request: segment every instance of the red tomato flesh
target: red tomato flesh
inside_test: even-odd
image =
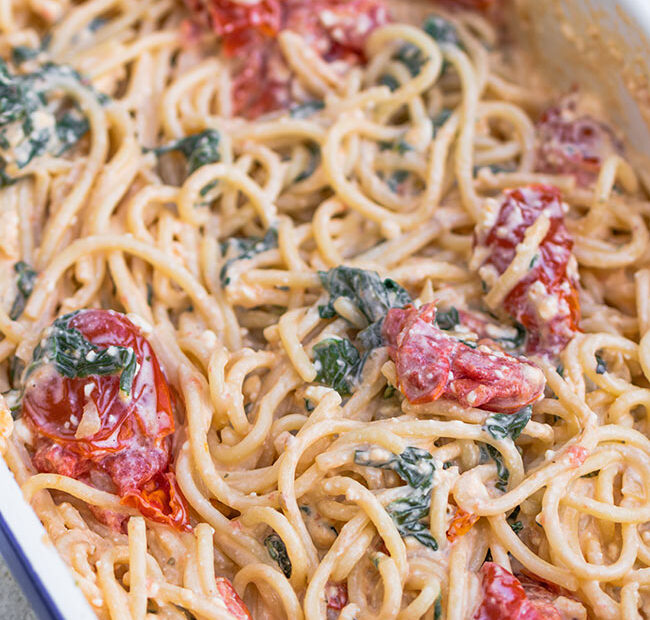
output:
[[[434,304],[428,304],[418,309],[411,305],[389,310],[382,328],[383,336],[388,345],[390,358],[395,362],[399,386],[410,403],[417,404],[431,402],[441,397],[453,398],[466,407],[474,407],[501,413],[513,413],[537,399],[544,389],[545,380],[542,372],[530,362],[516,358],[482,343],[475,349],[439,329],[435,323],[436,308]]]
[[[151,345],[132,322],[124,315],[108,310],[82,310],[70,319],[68,327],[78,329],[86,339],[101,349],[113,346],[130,347],[135,353],[138,365],[129,398],[121,394],[119,374],[71,378],[60,375],[50,362],[41,366],[28,378],[21,412],[36,434],[34,465],[41,472],[57,473],[82,480],[98,488],[117,493],[124,504],[138,508],[146,517],[182,530],[190,529],[187,508],[170,467],[171,453],[171,437],[175,428],[170,390]],[[94,407],[99,417],[99,430],[87,437],[75,437],[87,406]],[[97,510],[97,517],[115,526],[117,517]]]
[[[251,119],[271,110],[287,108],[291,102],[291,74],[283,59],[276,37],[279,32],[286,29],[300,34],[321,56],[330,61],[342,59],[354,65],[362,59],[365,40],[372,30],[388,21],[388,12],[382,0],[263,0],[254,4],[240,4],[227,0],[185,0],[196,22],[220,36],[225,54],[242,62],[234,73],[233,93],[234,113]]]
[[[224,603],[228,611],[238,620],[252,620],[252,616],[246,606],[237,593],[229,580],[223,577],[217,577],[216,582],[217,592]]]
[[[541,172],[574,175],[579,185],[587,186],[594,182],[605,158],[612,154],[621,153],[624,148],[610,127],[590,116],[579,112],[577,97],[568,96],[546,110],[542,115],[537,127],[538,144],[536,169]]]
[[[499,275],[505,271],[515,257],[517,245],[522,241],[527,230],[543,212],[550,218],[550,228],[539,247],[539,252],[528,272],[506,296],[503,306],[506,312],[527,329],[526,351],[530,353],[553,357],[558,355],[579,330],[580,310],[579,306],[577,264],[572,253],[573,241],[564,223],[564,208],[559,190],[555,187],[542,185],[533,185],[523,188],[505,191],[502,195],[500,209],[494,225],[488,230],[483,230],[476,235],[475,245],[489,249],[488,257],[483,264],[493,266]],[[548,316],[541,311],[533,293],[541,291],[543,299],[550,305],[552,315]]]
[[[326,603],[328,609],[337,610],[342,610],[348,603],[348,596],[347,583],[344,582],[336,583],[329,582],[325,588]]]
[[[530,598],[519,580],[507,570],[493,562],[485,562],[481,568],[480,573],[483,590],[483,599],[478,609],[473,616],[473,620],[561,620],[561,616],[557,610],[550,602],[556,599],[552,594],[540,586],[531,592]]]

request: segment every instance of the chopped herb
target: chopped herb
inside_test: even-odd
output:
[[[451,461],[447,461],[443,463],[443,469],[448,469],[454,465],[455,464]]]
[[[393,76],[389,74],[383,74],[379,80],[379,84],[382,85],[387,86],[391,91],[395,91],[399,88],[400,84],[397,79]]]
[[[564,377],[564,374],[565,370],[563,364],[559,364],[556,369],[556,372],[562,377]]]
[[[319,100],[314,100],[299,104],[291,107],[289,111],[291,117],[298,119],[305,119],[324,109],[325,105],[323,101]]]
[[[187,161],[188,174],[192,174],[196,170],[204,165],[220,161],[220,135],[218,131],[214,129],[207,129],[199,133],[187,136],[183,138],[175,140],[166,145],[149,150],[155,153],[159,156],[173,151],[177,151],[183,154]]]
[[[496,488],[506,493],[509,476],[509,472],[504,463],[503,462],[503,458],[499,451],[491,445],[486,443],[480,443],[479,447],[481,454],[481,462],[484,462],[491,458],[495,463],[497,468],[497,473],[498,479],[496,484]]]
[[[17,276],[17,294],[10,310],[9,316],[11,320],[17,320],[22,314],[25,308],[26,303],[32,292],[35,281],[37,277],[37,272],[33,269],[24,261],[20,261],[14,264],[14,270]]]
[[[344,338],[328,338],[315,345],[313,349],[314,357],[314,365],[317,371],[316,380],[332,387],[343,396],[350,396],[352,391],[361,370],[364,361],[356,347],[348,340]]]
[[[445,330],[452,330],[460,323],[460,319],[458,311],[453,305],[448,311],[438,311],[436,314],[436,323],[439,328]]]
[[[596,373],[599,374],[603,374],[607,372],[607,365],[600,355],[596,353],[595,356],[597,362],[596,369]]]
[[[274,532],[265,538],[264,543],[270,556],[279,566],[286,578],[290,578],[292,573],[292,564],[287,552],[286,546],[279,535]]]
[[[99,16],[92,19],[89,23],[87,27],[91,32],[96,32],[108,23],[108,19],[104,17]]]
[[[314,411],[315,407],[308,398],[305,398],[304,401],[305,409],[308,411],[306,412],[310,412]]]
[[[472,349],[477,349],[477,347],[478,345],[474,342],[467,340],[463,339],[459,339],[460,342]]]
[[[387,385],[384,390],[382,395],[383,399],[389,399],[395,395],[396,391],[397,391],[395,387],[391,385]]]
[[[407,484],[408,494],[403,497],[389,503],[386,508],[402,537],[413,537],[422,544],[434,550],[438,548],[437,542],[431,535],[427,526],[423,521],[429,514],[431,501],[431,493],[435,468],[431,454],[425,450],[414,447],[408,447],[399,455],[389,453],[387,458],[379,460],[372,460],[373,449],[355,450],[354,461],[357,465],[392,470]]]
[[[147,282],[146,285],[146,292],[147,290],[146,297],[147,303],[151,308],[153,303],[154,293],[153,287],[151,283]]]
[[[71,112],[66,112],[56,123],[55,130],[59,141],[61,145],[57,155],[61,155],[77,143],[90,129],[88,119],[80,114],[75,114]]]
[[[201,189],[199,193],[202,198],[206,197],[208,193],[216,187],[218,186],[220,180],[216,179],[204,185]]]
[[[321,160],[321,155],[320,148],[317,144],[309,143],[308,150],[309,148],[310,158],[306,169],[298,174],[295,180],[296,183],[301,182],[311,177],[319,165]]]
[[[599,475],[599,470],[595,470],[595,471],[590,472],[580,477],[585,478],[590,478],[595,477]]]
[[[311,510],[309,506],[305,505],[301,505],[299,508],[301,512],[303,512],[305,515],[310,516],[311,514]]]
[[[222,254],[227,258],[220,271],[220,280],[223,287],[227,286],[230,282],[227,272],[234,262],[241,260],[250,259],[256,255],[278,247],[278,240],[277,229],[270,227],[263,238],[257,237],[240,238],[234,237],[229,239],[221,244]]]
[[[130,394],[135,374],[138,368],[137,358],[132,348],[113,345],[103,349],[88,341],[78,329],[69,326],[69,322],[78,313],[74,312],[58,318],[47,332],[44,341],[34,350],[34,361],[28,372],[32,371],[36,364],[43,362],[52,362],[58,373],[68,378],[83,378],[96,375],[107,375],[120,374],[120,391],[126,395]]]
[[[532,405],[527,405],[516,413],[512,414],[491,414],[487,419],[484,427],[495,440],[509,438],[513,441],[517,439],[531,418],[532,412]]]

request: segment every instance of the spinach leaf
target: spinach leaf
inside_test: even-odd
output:
[[[286,578],[290,578],[292,573],[292,564],[287,552],[286,546],[279,535],[274,532],[265,538],[264,543],[270,556],[279,566]]]
[[[441,620],[442,618],[442,603],[441,592],[436,599],[434,605],[434,620]]]
[[[494,439],[502,439],[509,438],[513,441],[517,439],[531,418],[532,412],[532,405],[527,405],[516,413],[512,414],[491,414],[487,419],[484,427]]]
[[[526,339],[526,330],[524,326],[518,322],[515,322],[514,327],[516,330],[516,334],[511,337],[505,337],[497,338],[496,341],[503,345],[505,349],[506,348],[511,350],[520,348],[524,343]]]
[[[408,494],[403,497],[389,503],[386,508],[402,537],[413,537],[422,544],[434,550],[438,548],[437,541],[432,537],[426,524],[421,521],[429,515],[435,467],[432,455],[425,450],[413,447],[407,447],[399,456],[380,449],[355,450],[354,462],[358,465],[391,470],[395,472],[407,485],[409,489]],[[379,455],[375,454],[377,450]]]
[[[11,53],[11,59],[14,65],[19,65],[28,60],[36,58],[41,51],[41,50],[37,48],[33,48],[23,45],[19,45],[12,48]]]
[[[417,76],[420,72],[423,65],[427,62],[428,58],[424,56],[419,47],[409,43],[407,43],[400,47],[397,53],[395,54],[394,59],[405,65],[412,77]]]
[[[66,112],[56,123],[55,131],[61,146],[57,155],[60,155],[76,144],[90,129],[88,119],[84,116],[70,112]]]
[[[398,193],[399,187],[409,177],[410,173],[405,170],[396,170],[389,176],[386,182],[390,190],[394,193]]]
[[[58,373],[68,378],[83,378],[95,375],[107,375],[120,374],[120,391],[126,395],[130,394],[134,378],[138,368],[137,356],[132,348],[113,345],[103,349],[88,341],[78,329],[69,326],[69,322],[78,313],[72,313],[56,319],[52,326],[46,333],[45,340],[34,350],[34,359],[30,371],[34,368],[35,363],[52,362]]]
[[[399,88],[400,84],[397,79],[393,76],[389,74],[383,74],[379,80],[379,84],[386,86],[393,92]]]
[[[301,182],[311,177],[317,168],[321,161],[321,156],[320,147],[314,143],[309,143],[308,150],[309,148],[310,158],[306,169],[298,174],[295,180],[296,183]]]
[[[433,137],[435,138],[439,130],[440,130],[453,114],[453,110],[446,108],[444,108],[432,119],[433,123]]]
[[[519,520],[512,522],[508,522],[512,530],[517,534],[523,529],[523,524],[521,520]]]
[[[596,362],[597,360],[596,373],[599,374],[603,374],[607,372],[607,364],[599,354],[595,354]]]
[[[414,150],[412,146],[403,139],[392,141],[382,141],[378,142],[380,150],[384,151],[389,150],[397,153],[403,155],[408,152]]]
[[[19,389],[21,382],[21,378],[23,373],[25,369],[25,364],[22,359],[15,355],[14,355],[9,359],[8,370],[8,374],[9,384],[12,389]]]
[[[15,321],[21,316],[25,308],[28,299],[32,292],[35,281],[37,277],[37,272],[33,269],[25,261],[20,261],[14,264],[14,270],[17,276],[17,294],[10,310],[9,317]]]
[[[159,156],[173,151],[177,151],[183,154],[187,160],[188,174],[191,174],[199,168],[204,165],[220,161],[220,135],[218,131],[214,129],[207,129],[202,132],[184,137],[173,141],[166,145],[149,150],[155,153]]]
[[[324,109],[325,105],[323,101],[319,100],[314,100],[299,104],[291,107],[289,113],[292,118],[301,119],[307,118]]]
[[[503,458],[499,451],[490,444],[480,443],[479,447],[481,455],[481,462],[484,462],[490,459],[494,460],[497,468],[497,472],[498,480],[496,484],[496,488],[506,493],[509,476],[509,471],[506,467],[503,461]]]
[[[452,330],[460,323],[460,319],[458,311],[453,305],[448,311],[438,311],[436,314],[436,323],[439,328],[443,330]]]
[[[440,44],[448,44],[463,48],[457,31],[454,25],[445,18],[436,15],[432,15],[425,19],[422,28],[430,37]]]
[[[234,237],[227,240],[221,244],[221,250],[226,260],[220,271],[220,279],[222,287],[227,286],[230,282],[228,275],[228,270],[234,262],[245,259],[249,259],[256,255],[278,247],[278,239],[277,230],[272,227],[268,229],[263,238],[257,237],[252,237],[242,238]]]
[[[390,308],[402,307],[412,301],[408,292],[393,280],[389,279],[382,280],[376,272],[343,266],[339,266],[326,272],[319,272],[319,276],[324,288],[330,293],[330,299],[326,305],[319,306],[319,315],[323,318],[332,318],[337,315],[334,305],[337,299],[343,297],[351,300],[370,323],[383,319]]]
[[[316,344],[313,349],[314,357],[314,365],[317,371],[316,380],[332,387],[343,396],[351,395],[354,384],[361,370],[364,361],[356,347],[349,340],[342,338],[327,338]]]
[[[78,109],[69,109],[69,100],[64,97],[49,102],[51,95],[59,91],[59,82],[64,79],[74,79],[90,90],[94,90],[85,84],[79,74],[71,68],[50,63],[43,64],[39,69],[31,73],[21,74],[12,74],[6,63],[0,60],[0,140],[2,179],[2,185],[7,185],[14,181],[6,172],[7,165],[13,164],[18,168],[24,168],[32,159],[45,153],[59,155],[78,142],[88,129],[88,122]],[[18,51],[18,57],[30,56],[26,50]]]

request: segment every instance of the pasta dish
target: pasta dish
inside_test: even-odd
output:
[[[536,76],[526,52],[513,44],[505,0],[393,1],[359,0],[0,0],[0,451],[94,612],[102,619],[365,619],[494,620],[641,619],[650,615],[650,176],[634,160],[600,104],[581,88],[561,93]]]

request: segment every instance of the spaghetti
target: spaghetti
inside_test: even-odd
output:
[[[648,265],[650,189],[626,160],[624,146],[576,93],[549,106],[548,91],[524,81],[525,59],[500,42],[496,2],[409,3],[409,23],[394,22],[378,0],[224,0],[86,0],[0,1],[0,147],[1,411],[2,454],[99,619],[356,618],[638,618],[650,616],[650,269]]]

